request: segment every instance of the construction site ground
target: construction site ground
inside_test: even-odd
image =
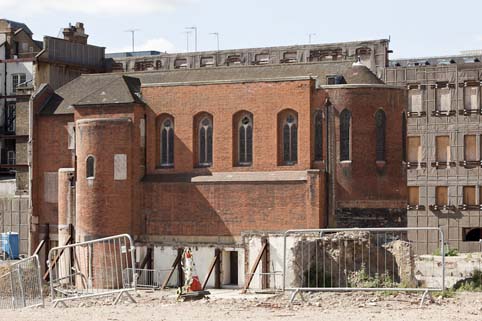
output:
[[[222,290],[211,290],[210,298],[197,301],[177,302],[175,290],[161,291],[140,291],[132,296],[137,300],[136,304],[125,301],[116,306],[112,306],[113,297],[100,298],[95,300],[80,300],[69,302],[67,307],[53,307],[47,296],[45,308],[30,308],[14,311],[4,310],[0,312],[0,320],[31,321],[48,321],[65,320],[88,321],[152,321],[173,320],[177,321],[256,320],[324,320],[328,321],[351,320],[407,320],[482,320],[482,293],[472,292],[459,293],[455,296],[450,298],[434,297],[432,302],[427,301],[423,307],[419,307],[421,294],[389,293],[321,293],[305,294],[306,303],[297,298],[293,304],[289,305],[289,294],[259,294],[253,293],[241,294],[239,290],[224,289]]]

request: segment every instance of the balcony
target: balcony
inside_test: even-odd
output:
[[[452,205],[439,205],[433,204],[435,205],[429,205],[429,209],[432,211],[440,211],[445,210],[454,211],[458,208],[456,206]]]
[[[482,167],[482,160],[478,161],[470,161],[464,160],[459,162],[459,166],[466,168],[470,169],[468,168]]]
[[[408,111],[407,113],[407,117],[410,118],[418,118],[426,116],[426,112],[424,111],[416,111],[418,112],[412,111]]]
[[[462,109],[464,110],[459,110],[459,115],[467,116],[474,115],[482,115],[482,109]]]
[[[426,168],[427,166],[426,162],[410,162],[410,161],[406,163],[407,169],[415,169]]]
[[[482,209],[482,204],[476,205],[478,204],[471,204],[473,205],[467,204],[462,204],[458,206],[459,210],[467,211],[468,210],[477,210],[477,211]]]
[[[431,115],[435,117],[445,117],[454,116],[456,115],[456,111],[454,110],[435,110],[433,111],[432,111]]]
[[[425,206],[423,205],[407,205],[407,210],[421,210],[421,211],[425,210]]]
[[[452,161],[446,162],[442,162],[436,161],[431,163],[431,167],[435,167],[437,169],[443,169],[447,168],[456,167],[456,162]]]

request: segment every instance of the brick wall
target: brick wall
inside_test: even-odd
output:
[[[16,141],[16,164],[28,165],[28,146],[29,124],[29,98],[17,98],[16,105],[16,135],[24,135],[27,137],[17,138]],[[16,174],[17,192],[28,192],[28,168],[16,168]]]
[[[280,231],[289,229],[318,228],[323,224],[320,214],[320,206],[324,206],[319,194],[324,176],[317,171],[308,175],[308,180],[295,182],[218,183],[146,183],[144,187],[144,198],[143,211],[145,215],[147,235],[221,236],[240,235],[242,231]]]
[[[314,105],[322,105],[328,96],[334,112],[335,152],[333,160],[335,164],[335,188],[336,210],[335,217],[330,221],[332,225],[343,226],[361,226],[361,224],[392,225],[396,222],[406,226],[406,200],[407,196],[406,181],[406,170],[402,163],[402,113],[407,105],[405,89],[365,87],[354,88],[349,86],[345,88],[326,88],[317,92],[317,98]],[[345,108],[351,111],[351,141],[350,162],[340,162],[340,128],[339,115]],[[380,109],[384,110],[386,117],[385,162],[376,162],[376,136],[375,113]],[[363,216],[367,217],[367,221],[363,223]]]
[[[193,150],[197,144],[193,143],[193,120],[196,114],[203,112],[210,113],[213,117],[213,165],[209,171],[253,171],[276,170],[297,170],[310,168],[310,110],[311,88],[309,80],[298,81],[190,86],[164,87],[149,87],[143,88],[143,98],[148,103],[147,143],[148,149],[147,170],[149,174],[173,172],[193,172]],[[277,166],[277,117],[278,113],[288,108],[298,112],[299,119],[298,144],[298,164],[291,166]],[[235,113],[244,110],[249,111],[254,115],[253,124],[253,165],[249,167],[233,167],[232,139],[233,135],[233,117]],[[171,169],[160,169],[156,168],[157,153],[155,117],[163,114],[170,114],[174,117],[175,137],[175,147],[174,151],[175,167]]]

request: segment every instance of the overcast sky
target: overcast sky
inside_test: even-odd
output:
[[[390,38],[394,58],[456,54],[463,50],[482,49],[482,1],[472,0],[459,1],[411,0],[398,1],[382,0],[327,0],[246,0],[242,1],[222,0],[7,0],[0,0],[0,15],[8,19],[25,22],[34,33],[34,38],[40,40],[45,35],[58,36],[61,28],[78,21],[85,22],[86,32],[90,35],[89,43],[107,47],[107,52],[130,51],[131,45],[130,34],[124,31],[130,29],[140,29],[136,34],[136,50],[155,50],[173,52],[186,51],[186,40],[185,27],[198,26],[198,50],[216,50],[216,38],[208,33],[219,32],[221,49],[257,47],[308,43],[308,33],[317,33],[312,38],[312,43],[323,43]],[[194,36],[191,35],[190,49],[194,49]]]

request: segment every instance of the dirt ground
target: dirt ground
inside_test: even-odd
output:
[[[435,297],[433,302],[426,302],[423,307],[419,307],[421,294],[396,294],[392,295],[372,293],[327,293],[305,294],[306,303],[298,298],[290,307],[288,295],[249,294],[240,294],[238,290],[213,290],[208,300],[185,302],[176,301],[174,291],[139,291],[134,296],[136,304],[125,301],[116,306],[111,306],[112,298],[105,298],[94,301],[72,301],[67,308],[61,307],[53,308],[47,297],[45,308],[32,308],[15,311],[0,310],[0,320],[19,321],[48,321],[65,320],[88,321],[159,321],[163,320],[188,321],[194,320],[203,321],[227,320],[231,321],[246,320],[325,320],[329,321],[360,320],[401,320],[405,321],[418,320],[482,320],[482,293],[459,293],[456,297],[450,298]]]

